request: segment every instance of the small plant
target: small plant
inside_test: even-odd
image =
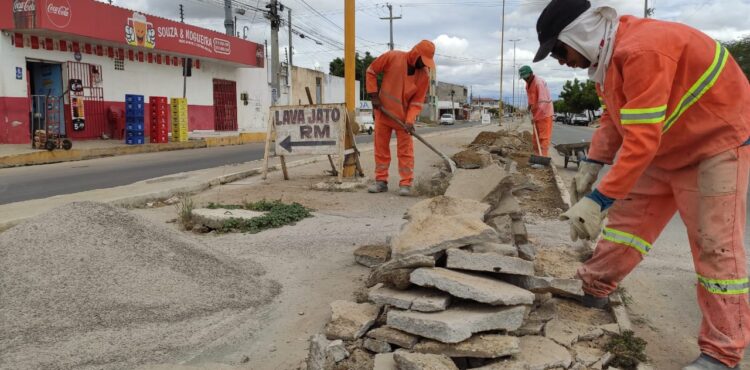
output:
[[[286,204],[278,200],[274,201],[261,200],[257,202],[245,202],[241,205],[209,204],[208,208],[215,209],[241,209],[266,213],[264,215],[248,219],[231,218],[225,222],[218,231],[223,233],[234,232],[245,232],[254,234],[267,229],[276,228],[295,223],[305,218],[312,217],[311,210],[298,203]]]
[[[178,213],[178,219],[181,225],[187,230],[192,229],[193,225],[193,217],[194,203],[192,198],[188,193],[183,193],[178,196],[179,200],[176,205]]]
[[[611,366],[623,369],[635,369],[639,363],[647,361],[647,357],[644,353],[647,343],[644,339],[638,337],[631,331],[625,331],[621,334],[615,334],[605,346],[605,350],[610,352],[616,356],[609,366]]]

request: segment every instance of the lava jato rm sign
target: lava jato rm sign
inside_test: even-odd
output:
[[[276,155],[335,154],[339,154],[340,135],[346,122],[346,104],[328,104],[326,105],[302,106],[284,106],[272,107],[270,112],[276,131],[276,143],[275,147]]]

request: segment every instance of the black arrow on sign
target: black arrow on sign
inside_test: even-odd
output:
[[[293,142],[291,136],[289,136],[281,142],[280,145],[282,148],[289,152],[292,152],[292,147],[320,146],[327,146],[336,145],[336,141],[297,141]]]

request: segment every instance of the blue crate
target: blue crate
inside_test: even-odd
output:
[[[126,115],[126,123],[128,124],[132,123],[133,124],[143,124],[145,123],[145,119],[143,116],[129,115],[131,116]]]
[[[126,130],[129,131],[143,131],[145,126],[144,123],[128,123],[126,126]]]
[[[125,98],[126,103],[141,103],[141,105],[144,101],[144,96],[142,95],[135,95],[127,94],[126,93]]]
[[[126,141],[125,141],[127,145],[140,145],[145,143],[145,141],[144,137],[138,137],[136,138],[127,138]]]
[[[145,132],[142,130],[138,131],[126,131],[126,138],[141,138],[145,137]]]
[[[143,104],[127,104],[126,107],[126,115],[142,115],[146,112],[145,111]]]

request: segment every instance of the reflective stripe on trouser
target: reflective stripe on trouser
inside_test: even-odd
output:
[[[391,156],[390,151],[390,141],[393,131],[396,131],[397,143],[397,154],[399,163],[400,185],[405,186],[411,186],[413,182],[414,157],[413,144],[413,138],[403,128],[390,126],[395,125],[388,120],[382,119],[380,112],[376,112],[376,119],[374,137],[375,173],[375,177],[377,181],[388,181]]]
[[[644,258],[642,242],[653,243],[677,210],[686,226],[693,260],[698,280],[685,280],[684,284],[696,285],[698,303],[703,315],[698,343],[702,351],[732,367],[739,363],[750,340],[750,306],[748,302],[748,286],[745,249],[743,244],[746,218],[746,207],[750,161],[750,146],[727,151],[688,168],[672,171],[663,171],[651,167],[646,170],[626,199],[616,201],[609,213],[608,228],[626,234],[618,234],[619,238],[601,238],[592,258],[577,271],[584,284],[584,291],[595,296],[605,296],[613,292],[617,286],[637,265]]]
[[[549,147],[550,145],[553,127],[553,121],[552,117],[548,117],[542,120],[538,120],[534,121],[536,127],[539,135],[539,140],[542,150],[542,156],[549,157]],[[532,132],[532,137],[534,154],[538,154],[539,152],[534,134]]]

